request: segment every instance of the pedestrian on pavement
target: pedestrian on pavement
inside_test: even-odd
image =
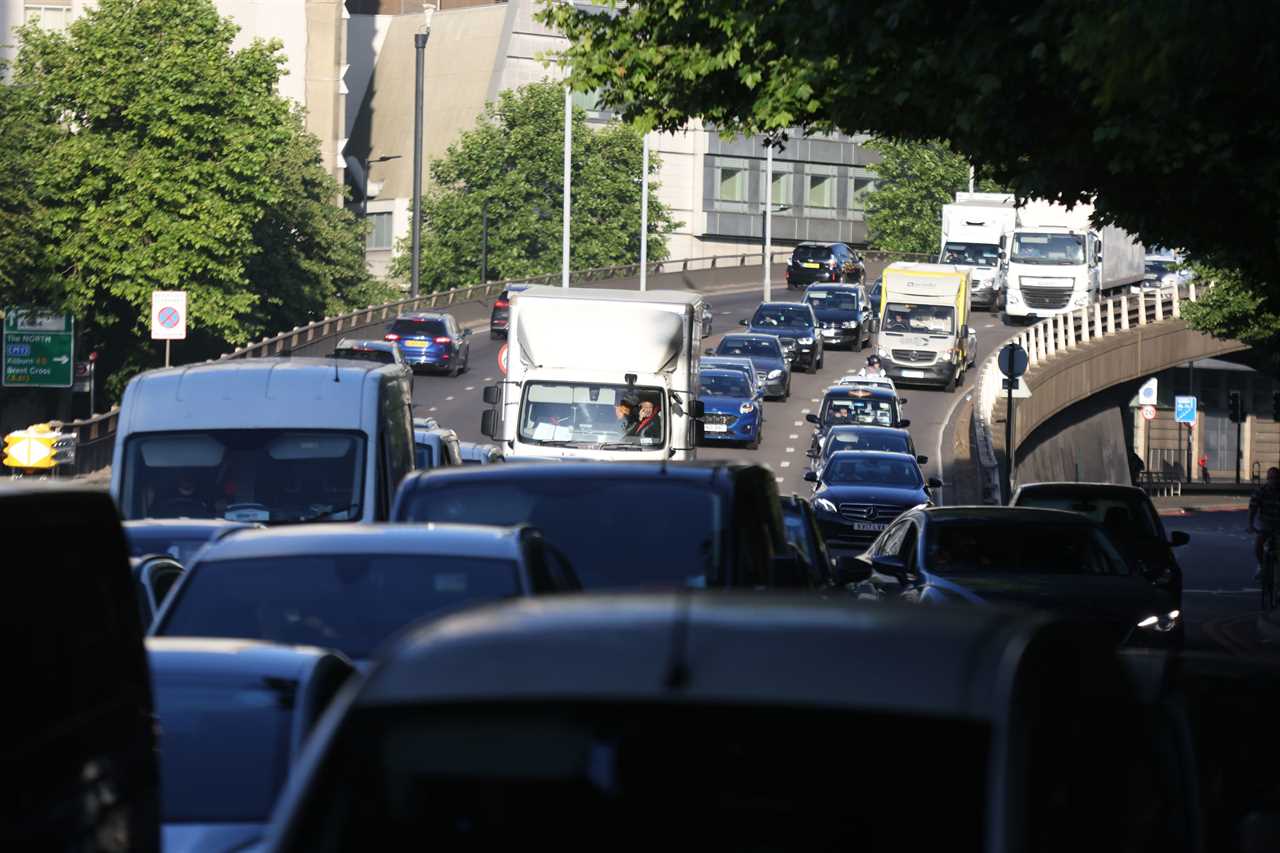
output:
[[[1248,531],[1256,534],[1255,543],[1255,554],[1257,561],[1257,569],[1253,576],[1254,583],[1260,581],[1263,568],[1266,543],[1276,530],[1280,530],[1280,468],[1272,467],[1267,470],[1266,482],[1251,497],[1249,505],[1249,516]]]
[[[1207,456],[1202,455],[1199,460],[1199,465],[1202,483],[1209,484],[1211,479],[1207,464]]]

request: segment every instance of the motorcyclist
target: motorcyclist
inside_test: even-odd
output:
[[[859,371],[859,376],[887,376],[886,371],[883,369],[880,357],[873,353],[866,359],[866,366]]]

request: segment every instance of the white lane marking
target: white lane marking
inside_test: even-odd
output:
[[[795,448],[793,447],[786,447],[785,452],[789,453],[793,453],[795,452]]]
[[[428,409],[429,412],[433,412],[437,411],[437,407],[435,407],[433,406]]]
[[[790,467],[791,463],[788,461],[784,461],[780,463],[781,467],[785,468]]]
[[[463,390],[467,391],[471,391],[475,390],[475,386],[468,386]]]
[[[484,377],[483,381],[487,382],[491,382],[493,381],[493,377]]]
[[[799,427],[803,425],[803,421],[795,421],[793,425]]]
[[[784,478],[782,477],[776,477],[775,479],[777,483],[782,483],[784,482]]]
[[[790,434],[789,437],[790,440],[795,440],[799,438],[799,434]]]
[[[447,396],[446,399],[446,401],[451,401],[455,398],[452,396]]]
[[[821,402],[819,398],[812,398],[811,401],[813,403],[817,403]]]
[[[807,408],[802,408],[801,410],[801,414],[807,414],[811,413],[811,410]]]
[[[720,316],[728,316],[732,314],[734,312],[727,311],[718,312]]]
[[[944,459],[942,445],[944,435],[956,410],[960,404],[972,398],[972,393],[967,393],[958,397],[950,408],[939,429],[938,438],[936,447],[938,472],[944,486],[938,490],[938,505],[945,505],[946,501],[943,496],[945,492],[946,482]]]

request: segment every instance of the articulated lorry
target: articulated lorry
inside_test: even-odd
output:
[[[701,296],[673,291],[642,292],[532,286],[511,296],[505,380],[484,390],[484,401],[492,407],[482,414],[482,432],[500,443],[507,458],[585,458],[601,460],[687,460],[695,458],[701,405],[698,399],[698,356],[703,333]]]
[[[976,360],[976,335],[968,325],[970,282],[970,266],[895,262],[884,269],[879,332],[877,345],[882,367],[897,384],[939,385],[951,393],[964,379],[967,369]]]
[[[1007,235],[999,273],[1006,314],[1013,318],[1036,318],[1077,310],[1119,290],[1141,283],[1144,273],[1144,249],[1135,238],[1113,225],[1097,229],[1091,225],[1092,205],[1081,204],[1069,209],[1058,203],[1034,200],[1017,209],[1017,222]]]
[[[945,205],[942,210],[941,246],[937,263],[969,266],[971,273],[970,293],[971,305],[993,311],[998,310],[1001,302],[997,276],[1002,238],[1016,226],[1015,198],[1012,194],[957,192],[954,203]]]

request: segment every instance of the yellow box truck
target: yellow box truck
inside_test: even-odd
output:
[[[966,371],[976,360],[976,335],[969,326],[970,268],[966,266],[898,262],[890,265],[884,270],[877,351],[885,371],[899,384],[937,385],[952,393],[964,380]]]

